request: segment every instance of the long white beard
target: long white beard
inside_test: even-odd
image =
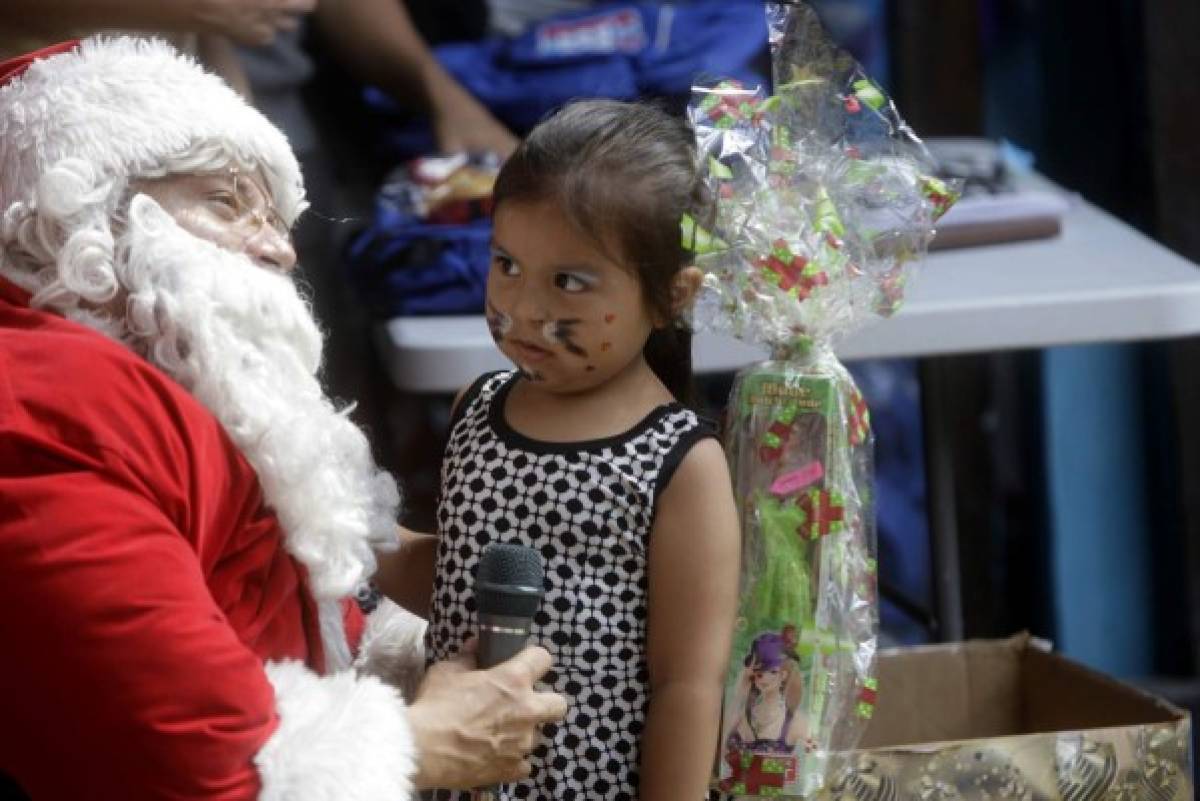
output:
[[[248,257],[227,251],[187,233],[153,200],[141,194],[131,201],[126,232],[116,241],[116,272],[119,283],[128,293],[127,314],[115,335],[178,381],[216,416],[258,475],[267,505],[274,510],[284,530],[287,550],[307,567],[314,596],[325,601],[347,596],[375,570],[374,548],[394,548],[400,496],[394,479],[375,465],[364,433],[328,400],[316,377],[321,357],[322,337],[307,304],[290,278],[256,266]]]

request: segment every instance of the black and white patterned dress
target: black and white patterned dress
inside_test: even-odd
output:
[[[648,544],[657,499],[682,458],[696,442],[715,433],[712,425],[678,403],[658,407],[627,433],[604,439],[571,443],[548,443],[529,439],[507,426],[503,412],[506,396],[518,379],[513,371],[482,376],[463,398],[456,413],[442,469],[442,491],[437,514],[440,539],[427,645],[432,661],[451,657],[476,629],[473,577],[482,548],[492,541],[516,542],[540,550],[546,567],[545,597],[533,624],[532,639],[554,654],[554,667],[543,681],[570,700],[565,722],[547,727],[545,739],[533,755],[531,778],[502,788],[499,799],[637,801],[639,746],[648,700],[646,649]],[[432,795],[439,800],[467,800],[470,794],[441,790]]]

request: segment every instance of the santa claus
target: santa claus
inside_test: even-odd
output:
[[[87,39],[0,65],[0,636],[6,655],[0,662],[0,768],[33,798],[404,799],[416,786],[467,787],[519,777],[539,724],[562,716],[563,699],[531,690],[550,658],[537,648],[492,671],[471,670],[466,662],[434,666],[407,706],[395,687],[368,673],[420,663],[420,622],[388,606],[367,618],[350,599],[375,571],[377,555],[397,546],[398,487],[372,460],[367,440],[318,383],[323,338],[289,273],[296,261],[287,233],[305,205],[300,171],[284,137],[224,84],[159,41]]]

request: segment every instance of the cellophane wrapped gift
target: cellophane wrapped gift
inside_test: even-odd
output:
[[[877,689],[874,670],[878,623],[871,432],[868,409],[850,374],[833,354],[837,337],[875,317],[888,317],[900,307],[910,267],[926,253],[937,219],[957,198],[957,187],[936,179],[931,157],[878,85],[828,39],[813,9],[802,3],[767,3],[775,94],[727,80],[695,86],[690,107],[712,211],[683,219],[683,238],[705,275],[692,324],[770,347],[772,359],[739,372],[729,402],[725,442],[741,513],[744,548],[740,604],[725,699],[717,785],[727,796],[806,797],[823,788],[829,754],[853,748],[873,710]]]

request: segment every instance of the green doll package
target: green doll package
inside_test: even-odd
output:
[[[866,404],[849,373],[834,355],[835,338],[874,317],[889,316],[900,307],[910,266],[927,252],[936,221],[957,197],[957,188],[936,178],[932,159],[885,94],[849,56],[831,43],[813,10],[803,3],[768,3],[766,9],[773,68],[774,94],[726,80],[695,86],[689,111],[713,208],[707,216],[685,216],[682,237],[705,275],[692,320],[696,329],[722,332],[770,348],[772,358],[738,373],[727,410],[725,444],[742,513],[743,563],[738,618],[726,689],[716,784],[729,796],[807,798],[821,791],[829,754],[854,747],[873,709],[877,690],[874,672],[878,619],[870,418]]]

